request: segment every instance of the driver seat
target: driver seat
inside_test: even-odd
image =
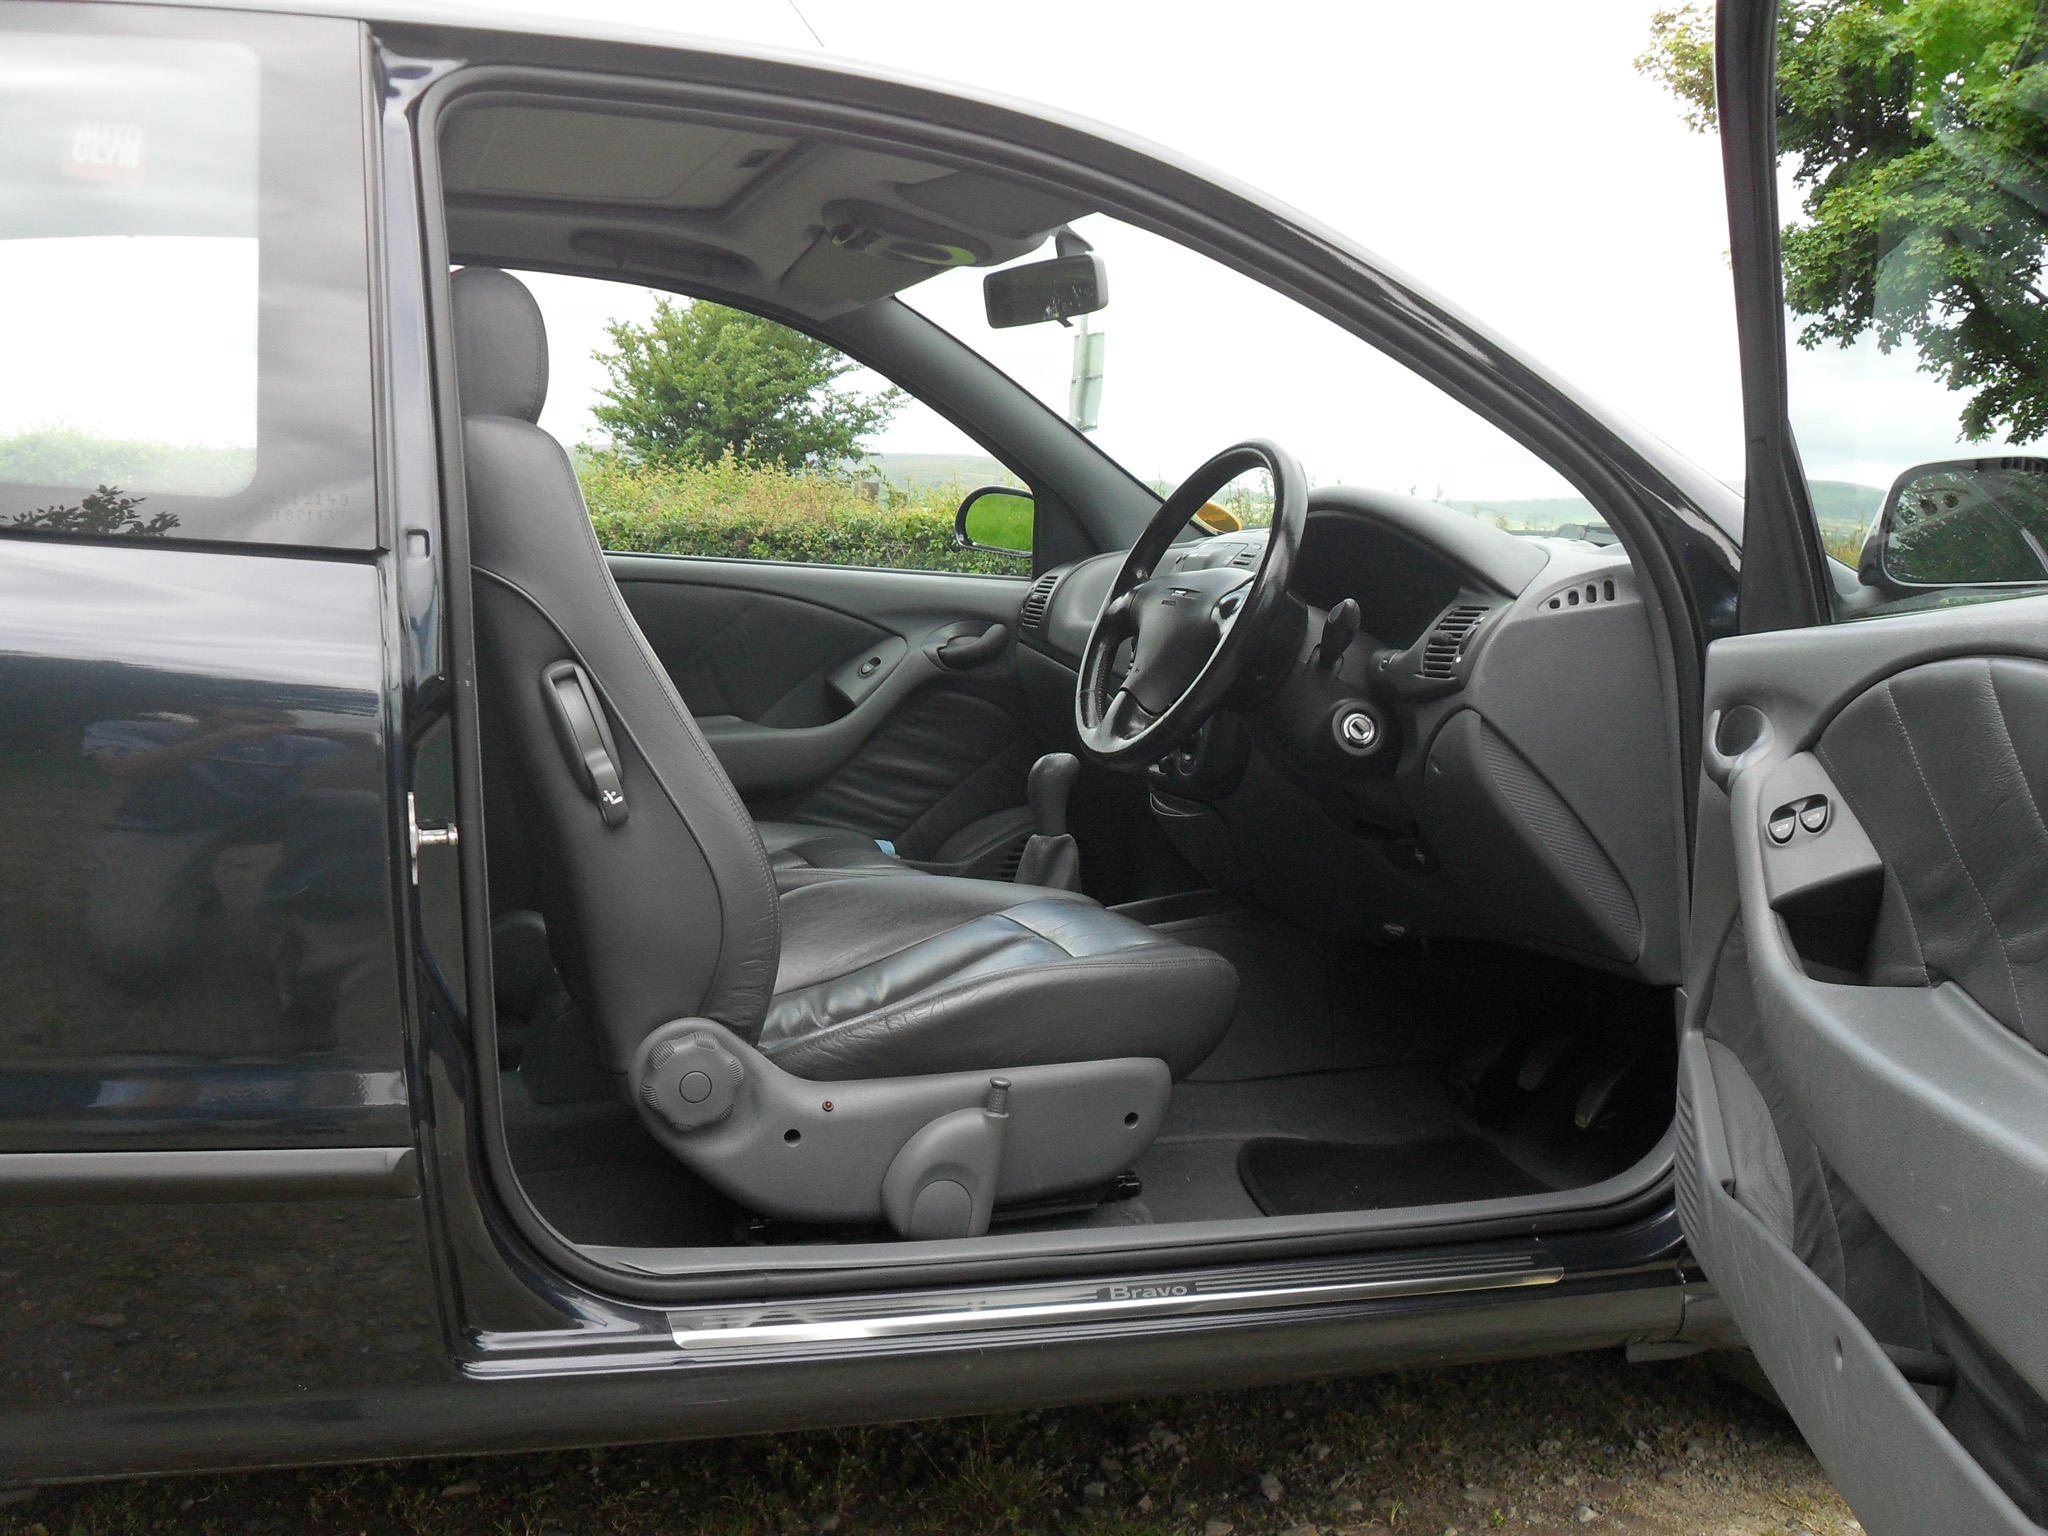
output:
[[[651,1099],[650,1039],[720,1053],[708,1080],[743,1106],[754,1092],[809,1120],[774,1134],[795,1149],[809,1127],[844,1158],[881,1156],[870,1146],[844,1150],[860,1105],[938,1102],[932,1088],[834,1101],[785,1080],[932,1079],[959,1073],[980,1104],[993,1071],[1017,1077],[1017,1105],[1049,1100],[1033,1067],[1145,1059],[1178,1079],[1206,1058],[1230,1024],[1238,980],[1228,960],[1161,934],[1075,893],[948,877],[826,879],[781,892],[757,828],[614,586],[566,454],[538,425],[548,374],[543,318],[525,285],[499,269],[469,267],[453,275],[453,337],[464,442],[480,702],[511,741],[538,856],[538,897],[558,970],[596,1029],[611,1077],[669,1148],[760,1213],[821,1220],[817,1193],[762,1187],[731,1167],[730,1126],[678,1128],[676,1105]],[[1005,1197],[1075,1173],[1076,1166],[1002,1184]],[[864,1186],[842,1201],[857,1217],[881,1209]],[[1135,1104],[1120,1123],[1157,1130],[1153,1109]]]

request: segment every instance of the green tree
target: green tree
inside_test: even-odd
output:
[[[1801,215],[1783,229],[1785,294],[1803,346],[1848,345],[1868,332],[1887,353],[1910,339],[1923,367],[1955,390],[1974,392],[1962,412],[1963,431],[1975,441],[2003,433],[2020,444],[2048,434],[2048,293],[2043,293],[2044,229],[2048,216],[2048,0],[1784,0],[1779,13],[1777,137],[1801,194]],[[1655,13],[1651,45],[1635,65],[1674,92],[1694,128],[1706,130],[1715,120],[1711,19],[1700,4]]]
[[[664,298],[646,326],[614,321],[607,327],[615,351],[595,354],[611,375],[611,387],[593,412],[619,449],[635,459],[668,464],[715,463],[724,460],[825,470],[861,456],[863,439],[887,424],[902,402],[894,388],[869,397],[834,388],[835,381],[856,367],[833,347],[761,317],[704,301],[674,303]]]

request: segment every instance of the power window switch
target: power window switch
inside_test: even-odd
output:
[[[1825,829],[1830,819],[1831,807],[1829,799],[1823,795],[1815,795],[1804,802],[1798,812],[1799,825],[1808,833],[1817,834]]]
[[[1772,842],[1781,845],[1788,843],[1794,835],[1799,823],[1799,815],[1793,806],[1785,806],[1774,812],[1767,822],[1767,832]]]

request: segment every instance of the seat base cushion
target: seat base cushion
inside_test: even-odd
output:
[[[1230,963],[1072,893],[985,881],[928,877],[916,881],[846,880],[803,887],[783,899],[783,965],[758,1044],[763,1053],[794,1075],[820,1080],[912,1075],[1120,1057],[1163,1059],[1176,1079],[1200,1064],[1228,1030],[1238,982]]]
[[[848,830],[782,822],[756,822],[756,827],[768,857],[778,891],[785,893],[808,884],[854,876],[921,874],[885,849],[873,838]]]

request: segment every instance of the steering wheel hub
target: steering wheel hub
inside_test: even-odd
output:
[[[1306,516],[1306,480],[1292,454],[1270,442],[1248,441],[1210,459],[1167,498],[1120,568],[1090,635],[1077,684],[1076,726],[1084,752],[1106,767],[1154,761],[1182,743],[1221,705],[1244,676],[1284,603]],[[1175,543],[1195,512],[1232,479],[1258,468],[1269,472],[1273,485],[1273,518],[1262,559],[1254,571],[1232,566],[1201,568],[1175,557]],[[1118,676],[1115,667],[1127,641],[1131,649],[1128,669]]]

